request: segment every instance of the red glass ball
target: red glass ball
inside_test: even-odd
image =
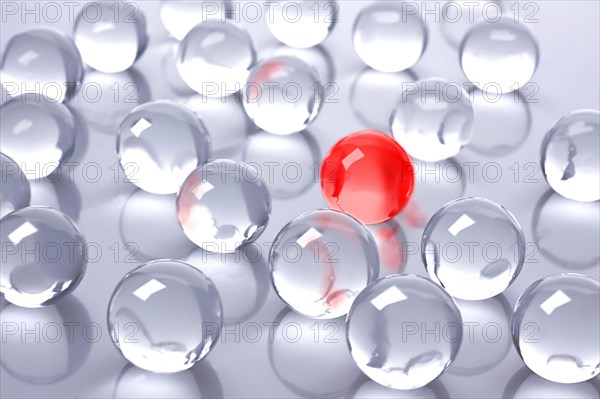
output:
[[[341,139],[330,149],[321,166],[321,186],[323,195],[330,207],[344,212],[367,224],[381,223],[394,217],[406,206],[413,192],[415,175],[411,159],[402,147],[391,137],[381,132],[372,129],[351,134]]]

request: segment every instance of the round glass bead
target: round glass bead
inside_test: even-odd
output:
[[[108,325],[112,340],[123,356],[137,367],[157,373],[169,373],[182,371],[190,368],[205,357],[216,344],[220,335],[222,319],[221,300],[213,283],[201,271],[183,262],[171,260],[155,260],[136,268],[123,277],[115,289],[110,299],[108,310]]]
[[[143,104],[132,110],[121,123],[117,131],[118,138],[117,145],[117,151],[120,163],[128,179],[135,185],[148,192],[156,194],[169,194],[176,193],[187,176],[199,165],[208,161],[210,150],[210,141],[208,133],[198,116],[186,107],[174,102],[161,100]]]
[[[27,94],[11,99],[0,108],[0,134],[3,152],[14,160],[29,179],[41,179],[48,176],[65,162],[72,155],[75,145],[76,134],[75,127],[75,120],[70,110],[63,104],[35,94]]]
[[[81,56],[77,48],[71,39],[62,32],[44,28],[25,31],[12,37],[7,43],[0,67],[0,80],[6,91],[12,97],[28,93],[37,93],[56,101],[61,102],[71,99],[80,85],[82,80],[84,71]]]
[[[18,306],[32,308],[50,305],[72,292],[83,277],[86,267],[85,241],[74,222],[62,212],[49,207],[31,206],[12,212],[0,220],[0,236],[3,249],[2,270],[0,277],[0,291],[7,301]]]
[[[376,243],[367,228],[352,217],[334,210],[319,210],[308,212],[295,218],[279,232],[272,245],[269,258],[271,278],[275,290],[282,300],[295,311],[305,316],[326,319],[336,318],[347,314],[354,299],[364,287],[377,278],[379,270],[379,257]]]
[[[271,209],[271,201],[269,193],[261,178],[260,172],[252,166],[232,160],[218,159],[200,166],[187,177],[178,193],[176,203],[178,221],[187,237],[198,246],[209,252],[228,253],[233,252],[241,246],[257,239],[267,226]]]
[[[525,259],[525,241],[522,229],[513,215],[505,208],[487,199],[470,197],[455,200],[447,204],[432,216],[423,233],[421,245],[422,258],[431,279],[445,289],[452,297],[468,300],[481,300],[493,297],[503,292],[517,278]]]
[[[351,354],[359,368],[372,380],[386,387],[405,390],[421,388],[436,378],[452,363],[460,347],[462,332],[462,319],[459,311],[453,300],[444,290],[427,279],[414,275],[394,275],[379,280],[364,289],[355,300],[347,317],[347,338]]]
[[[412,195],[414,184],[414,171],[409,157],[400,145],[391,137],[381,132],[373,130],[366,130],[344,137],[333,146],[323,161],[321,169],[321,186],[323,195],[331,208],[345,212],[366,224],[375,224],[391,219],[405,207]]]
[[[384,72],[398,72],[409,68],[416,64],[426,48],[428,33],[425,25],[418,14],[406,12],[406,8],[403,3],[385,2],[377,2],[363,9],[356,18],[353,29],[353,40],[354,48],[361,60],[374,69]]]
[[[190,88],[199,93],[208,96],[223,96],[236,93],[241,90],[248,77],[250,68],[255,62],[256,54],[249,34],[242,28],[230,21],[209,20],[194,27],[181,42],[178,50],[176,63],[178,72],[182,79]]]
[[[469,80],[474,85],[484,91],[494,93],[506,93],[521,89],[531,78],[536,70],[539,56],[539,51],[537,43],[528,28],[509,17],[503,17],[498,20],[482,21],[472,28],[463,39],[460,48],[460,60],[463,72]]]
[[[586,276],[574,274],[562,274],[549,276],[535,282],[525,290],[515,305],[512,321],[512,330],[513,340],[518,352],[527,366],[534,372],[545,379],[560,383],[573,384],[591,379],[600,373],[600,296],[600,285],[598,281]]]
[[[146,20],[143,13],[135,3],[123,2],[90,2],[83,7],[75,22],[73,36],[84,63],[96,70],[108,73],[122,72],[128,69],[139,59],[146,49],[148,41],[148,35],[146,29]]]
[[[309,126],[318,115],[323,99],[323,90],[317,76],[316,70],[298,58],[289,56],[276,56],[260,63],[251,70],[243,92],[243,104],[248,117],[260,128],[270,133],[283,135],[295,133],[303,130]]]

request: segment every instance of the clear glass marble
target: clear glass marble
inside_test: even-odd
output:
[[[519,273],[525,260],[525,241],[522,229],[513,215],[504,207],[484,198],[469,197],[455,200],[447,204],[432,216],[423,233],[421,245],[422,258],[431,279],[445,289],[452,297],[468,300],[483,300],[502,293],[515,279]]]
[[[134,2],[92,2],[85,5],[75,21],[73,35],[76,44],[81,54],[84,63],[96,70],[109,73],[120,72],[127,70],[139,59],[146,49],[148,41],[148,35],[146,29],[146,20],[143,13]]]
[[[9,213],[26,207],[30,204],[31,194],[30,186],[29,182],[17,163],[3,153],[0,153],[0,172],[1,176],[0,187],[0,219]]]
[[[506,93],[520,89],[530,80],[536,70],[539,57],[539,49],[536,41],[527,27],[517,22],[511,17],[503,17],[498,20],[480,22],[469,31],[461,43],[460,50],[460,60],[463,72],[471,83],[482,90],[491,93]]]
[[[25,31],[12,37],[6,45],[0,68],[0,80],[6,91],[12,97],[28,93],[36,93],[60,102],[71,99],[79,87],[84,73],[81,56],[77,48],[71,39],[62,32],[44,28]]]
[[[556,382],[572,384],[589,380],[600,373],[600,292],[600,285],[598,281],[586,276],[575,274],[561,274],[549,276],[535,282],[525,290],[515,305],[512,321],[512,332],[514,344],[526,365],[534,372],[545,379]]]
[[[444,290],[426,278],[414,275],[394,275],[379,280],[364,289],[356,299],[347,318],[347,339],[352,356],[356,363],[367,376],[377,383],[390,388],[407,390],[420,388],[434,380],[451,364],[461,346],[462,328],[462,318],[454,301]]]
[[[0,234],[3,251],[2,270],[0,277],[0,291],[8,302],[22,307],[35,308],[52,304],[72,292],[83,277],[86,267],[86,245],[83,237],[74,223],[68,216],[53,208],[38,206],[31,206],[12,212],[0,220]]]
[[[249,35],[244,29],[230,21],[223,21],[210,20],[194,27],[185,37],[179,45],[176,64],[179,74],[183,80],[190,88],[199,93],[208,96],[223,96],[233,94],[241,90],[248,77],[250,68],[254,64],[256,56],[255,50]]]
[[[76,136],[75,125],[75,120],[70,110],[63,104],[35,94],[27,94],[11,99],[0,108],[0,134],[2,146],[2,152],[12,158],[20,167],[28,179],[41,179],[47,177],[70,157],[74,149]]]
[[[271,201],[269,193],[261,178],[261,172],[250,165],[227,159],[218,159],[200,166],[187,177],[178,193],[176,203],[178,221],[187,237],[194,243],[208,252],[227,253],[233,252],[241,246],[257,239],[267,226],[271,210]]]
[[[222,320],[221,300],[218,292],[210,279],[197,269],[184,262],[172,260],[155,260],[134,269],[123,277],[115,289],[110,299],[108,310],[108,326],[112,340],[125,358],[139,368],[158,373],[170,373],[182,371],[190,368],[196,363],[206,357],[217,342],[220,335]]]
[[[181,41],[192,28],[194,28],[197,24],[206,22],[210,20],[223,21],[228,17],[228,12],[230,0],[211,1],[193,0],[162,0],[160,4],[160,18],[163,25],[170,35],[176,39]]]
[[[432,78],[419,81],[406,87],[390,118],[390,128],[396,141],[413,157],[429,162],[444,160],[454,156],[470,141],[473,132],[474,112],[467,92],[459,85],[440,78]]]
[[[287,0],[268,3],[267,27],[276,39],[291,47],[298,48],[308,48],[319,44],[325,40],[337,23],[339,6],[335,0]]]
[[[148,192],[156,194],[169,194],[176,193],[187,176],[199,165],[207,162],[210,155],[210,140],[209,135],[203,124],[196,114],[184,106],[177,103],[165,100],[161,100],[140,105],[131,111],[121,123],[117,131],[117,151],[120,163],[128,179],[135,185]]]
[[[354,48],[359,57],[369,66],[382,72],[397,72],[412,67],[420,58],[426,48],[428,37],[427,29],[418,13],[408,13],[401,2],[377,2],[363,9],[355,20],[353,30],[353,40]]]
[[[584,202],[600,201],[600,187],[598,183],[600,179],[600,128],[600,112],[596,110],[579,110],[571,113],[562,118],[552,127],[543,140],[541,150],[541,166],[547,181],[554,191],[568,199]]]
[[[283,135],[295,133],[303,130],[309,126],[317,116],[322,105],[324,94],[316,72],[313,68],[296,57],[284,56],[276,56],[263,61],[252,69],[243,91],[243,104],[248,117],[260,128],[270,133]]]
[[[379,269],[379,257],[376,243],[368,229],[358,221],[350,216],[336,210],[316,210],[300,215],[285,226],[277,235],[270,250],[269,259],[271,278],[275,290],[282,300],[295,311],[305,316],[323,319],[333,319],[347,314],[353,301],[363,288],[378,277]]]

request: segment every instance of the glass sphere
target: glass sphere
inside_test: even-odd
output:
[[[457,155],[462,148],[469,143],[473,132],[474,111],[466,91],[456,83],[451,83],[444,79],[433,78],[420,81],[410,86],[403,93],[400,101],[392,113],[390,120],[391,130],[396,140],[411,156],[428,162],[441,161]]]
[[[201,121],[196,114],[184,106],[171,101],[161,100],[140,105],[131,111],[121,123],[117,131],[118,138],[117,149],[119,160],[128,179],[135,185],[148,192],[158,194],[167,194],[176,193],[187,176],[199,165],[208,161],[210,150],[209,135]]]
[[[355,133],[343,138],[334,145],[322,162],[321,171],[321,186],[323,195],[331,208],[345,212],[366,224],[377,224],[393,218],[406,206],[412,194],[414,186],[414,170],[409,157],[399,144],[386,134],[373,130],[368,130]]]
[[[493,297],[503,292],[517,278],[525,259],[525,241],[522,229],[513,215],[505,208],[487,199],[471,197],[454,200],[447,204],[432,216],[423,233],[421,245],[422,258],[431,279],[445,289],[453,297],[466,300],[481,300]]]
[[[572,384],[588,380],[600,374],[600,302],[600,285],[598,281],[586,276],[574,274],[561,274],[549,276],[535,282],[525,290],[515,305],[512,321],[512,330],[513,340],[518,352],[527,366],[538,375],[550,381]]]
[[[250,36],[244,29],[229,21],[211,20],[194,26],[180,43],[177,55],[177,69],[182,79],[190,88],[199,93],[208,96],[223,96],[236,93],[241,90],[249,74],[249,70],[255,61],[256,55]]]
[[[71,98],[79,86],[83,77],[83,66],[81,56],[77,48],[71,39],[63,33],[45,28],[40,28],[23,32],[12,37],[6,46],[0,67],[0,80],[6,91],[10,96],[15,97],[22,94],[31,93],[41,94],[55,101],[62,102]]]
[[[113,342],[125,358],[136,366],[157,373],[169,373],[182,371],[190,368],[207,355],[217,342],[220,335],[222,320],[221,300],[218,292],[210,279],[197,269],[183,262],[171,260],[155,260],[134,269],[122,278],[112,294],[108,309],[108,326]]]
[[[463,72],[472,84],[484,91],[504,93],[515,91],[523,87],[532,77],[536,69],[539,56],[538,46],[530,31],[523,25],[514,21],[511,17],[504,17],[496,21],[482,21],[472,28],[463,39],[460,48],[460,60]]]
[[[0,134],[2,146],[2,152],[12,158],[21,168],[28,179],[39,179],[47,177],[70,157],[74,149],[76,135],[74,118],[70,110],[63,104],[35,94],[26,94],[10,100],[0,108]]]
[[[600,112],[596,110],[582,110],[573,112],[560,119],[550,130],[546,135],[543,141],[541,151],[541,165],[545,178],[554,191],[566,198],[583,202],[600,201],[600,187],[598,183],[600,179],[600,153],[598,149],[600,145]]]
[[[160,4],[160,18],[163,25],[170,35],[176,39],[181,41],[192,28],[194,28],[197,24],[206,22],[210,20],[224,21],[228,13],[227,7],[230,0],[222,0],[218,2],[195,0],[162,0]]]
[[[379,257],[376,243],[367,228],[352,217],[334,210],[316,210],[300,215],[289,223],[279,232],[272,245],[269,258],[271,278],[275,290],[282,300],[298,313],[312,318],[331,319],[347,314],[354,299],[370,282],[377,278],[379,270]]]
[[[354,48],[359,57],[371,68],[384,72],[398,72],[412,67],[420,58],[426,48],[428,35],[426,26],[422,21],[420,15],[406,12],[405,8],[402,3],[379,2],[369,6],[362,10],[355,20],[353,30],[353,42]]]
[[[252,69],[244,88],[243,102],[244,108],[249,118],[260,128],[270,133],[284,135],[302,131],[310,125],[319,113],[323,99],[323,90],[318,80],[316,70],[296,57],[286,56],[277,56],[263,61]]]
[[[286,0],[279,2],[274,2],[268,5],[267,27],[277,40],[291,47],[300,48],[308,48],[319,44],[326,39],[338,21],[338,13],[339,7],[336,1],[332,0]]]
[[[1,176],[0,187],[0,219],[9,213],[23,208],[29,206],[31,197],[30,186],[29,182],[17,163],[3,153],[0,153],[0,172]]]
[[[131,67],[145,51],[148,41],[145,16],[138,6],[133,3],[123,2],[93,2],[85,5],[82,9],[75,22],[73,36],[84,63],[92,68],[102,72],[112,73],[125,71]]]
[[[50,305],[72,292],[83,276],[86,268],[85,241],[74,222],[67,216],[59,211],[49,207],[31,206],[11,213],[0,220],[0,234],[3,251],[2,270],[0,277],[0,291],[7,301],[18,306],[32,308]]]
[[[420,388],[437,378],[453,361],[460,347],[462,332],[462,320],[461,315],[454,301],[444,290],[427,279],[416,275],[394,275],[379,280],[364,289],[355,300],[347,317],[347,338],[351,354],[359,368],[372,380],[386,387],[405,390]]]
[[[201,165],[186,178],[177,196],[176,204],[178,221],[187,237],[195,244],[209,252],[228,253],[233,252],[242,245],[256,240],[266,228],[271,210],[271,201],[269,193],[261,178],[260,172],[252,166],[232,160],[220,159]]]

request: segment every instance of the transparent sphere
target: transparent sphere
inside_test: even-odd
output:
[[[367,376],[377,383],[390,388],[408,390],[422,387],[437,378],[453,361],[460,347],[462,332],[462,320],[461,315],[454,301],[444,290],[427,279],[416,275],[394,275],[379,280],[366,288],[360,293],[354,302],[347,318],[347,338],[351,353],[356,363]]]
[[[198,246],[209,252],[228,253],[233,252],[242,245],[256,240],[266,228],[271,210],[271,201],[269,193],[261,178],[260,171],[249,165],[228,159],[221,159],[209,162],[195,169],[185,180],[177,196],[176,204],[178,221],[187,237]]]
[[[34,94],[27,94],[11,99],[0,108],[0,134],[2,146],[2,152],[12,158],[21,168],[28,179],[40,179],[48,176],[71,156],[74,149],[76,135],[74,118],[69,108],[62,104]]]
[[[268,5],[267,27],[277,40],[291,47],[300,48],[308,48],[319,44],[326,39],[338,21],[338,13],[339,7],[336,1],[332,0],[285,0],[287,1],[275,2]]]
[[[29,30],[11,37],[6,46],[0,67],[0,81],[9,96],[15,97],[27,93],[38,93],[55,101],[62,102],[71,98],[80,84],[83,77],[83,68],[81,56],[77,48],[71,39],[63,33],[46,28]]]
[[[160,4],[160,18],[163,25],[170,35],[178,40],[182,40],[190,30],[200,23],[206,22],[210,20],[224,21],[228,13],[227,7],[230,0],[221,1],[215,2],[211,1],[189,0],[162,0]]]
[[[482,21],[472,28],[463,39],[460,48],[460,60],[463,72],[472,84],[485,91],[495,93],[505,93],[520,89],[530,80],[536,69],[539,56],[539,51],[537,43],[529,30],[523,25],[514,21],[511,17],[504,17],[496,21]]]
[[[76,44],[81,54],[84,63],[99,71],[108,73],[121,72],[130,68],[145,51],[148,41],[145,16],[135,3],[123,2],[93,2],[85,5],[82,9],[75,22],[73,36]]]
[[[512,321],[512,332],[514,344],[526,365],[534,372],[545,379],[560,383],[576,383],[588,380],[600,374],[600,289],[599,282],[586,276],[574,274],[562,274],[549,276],[535,282],[525,290],[515,305]]]
[[[263,61],[252,69],[244,88],[243,104],[248,117],[260,128],[270,133],[284,135],[302,131],[311,124],[318,114],[323,100],[323,89],[313,68],[296,57],[284,56],[277,56]]]
[[[9,213],[23,208],[29,206],[31,195],[29,182],[17,163],[3,153],[0,153],[0,172],[1,176],[0,187],[0,219]]]
[[[520,271],[525,259],[525,241],[522,229],[513,215],[505,208],[487,199],[470,197],[458,199],[447,204],[432,216],[423,233],[421,247],[423,261],[432,280],[444,288],[452,297],[468,300],[483,300],[502,293],[515,279]]]
[[[335,210],[317,210],[308,212],[294,219],[279,232],[272,245],[269,258],[271,277],[275,290],[282,300],[298,313],[312,318],[333,319],[347,314],[354,299],[370,282],[377,278],[379,271],[379,257],[376,243],[366,227],[350,216]]]
[[[24,307],[33,308],[49,305],[66,296],[76,287],[84,274],[86,266],[85,241],[74,222],[67,216],[59,211],[49,207],[31,206],[11,213],[0,220],[0,234],[3,251],[2,257],[2,272],[0,276],[0,291],[8,302]]]
[[[176,193],[187,176],[199,165],[208,161],[210,150],[209,135],[201,121],[196,114],[182,105],[170,101],[163,100],[143,104],[133,109],[121,123],[117,131],[118,136],[117,150],[120,163],[128,179],[135,185],[148,192],[156,194],[169,194]]]
[[[600,187],[598,183],[600,176],[600,117],[600,112],[596,110],[583,110],[573,112],[562,118],[552,127],[543,140],[541,151],[541,166],[547,181],[554,191],[566,198],[578,201],[587,202],[600,200]]]
[[[232,22],[211,20],[195,26],[185,37],[179,45],[176,64],[179,74],[183,80],[190,88],[199,93],[208,96],[222,96],[232,94],[241,90],[249,74],[249,70],[254,62],[256,55],[250,36],[245,30]]]
[[[134,269],[123,277],[113,292],[108,309],[108,326],[112,340],[125,358],[139,368],[158,373],[169,373],[182,371],[190,368],[205,357],[215,345],[220,335],[222,320],[221,301],[217,290],[210,279],[197,269],[184,262],[171,260],[155,260]]]
[[[399,102],[392,113],[390,120],[391,130],[396,141],[413,157],[429,162],[439,161],[455,156],[470,141],[473,130],[474,113],[468,94],[462,87],[455,83],[451,83],[444,79],[433,78],[420,81],[408,86],[402,94]]]
[[[361,60],[374,69],[384,72],[397,72],[412,67],[420,58],[426,48],[428,35],[426,25],[421,21],[421,15],[408,12],[402,3],[378,2],[362,10],[355,20],[353,30],[353,40],[354,48]]]

